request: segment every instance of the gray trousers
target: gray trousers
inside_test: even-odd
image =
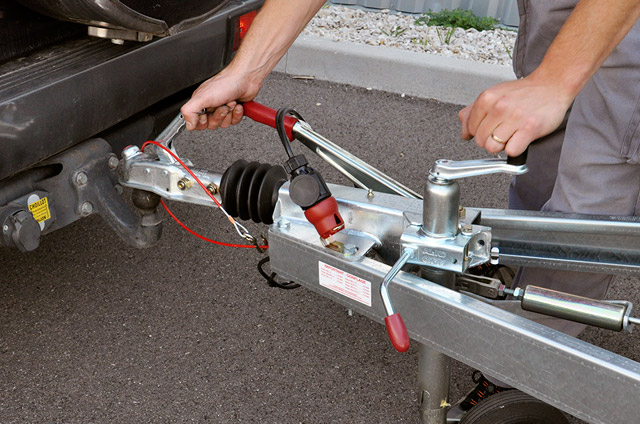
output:
[[[527,163],[530,173],[514,178],[510,188],[510,209],[554,211],[604,215],[633,216],[639,213],[638,201],[640,189],[640,23],[637,23],[578,95],[561,128],[530,145]],[[540,63],[547,49],[576,4],[578,0],[519,0],[520,26],[514,57],[514,70],[519,78],[530,74]],[[613,277],[608,275],[527,268],[520,268],[514,285],[522,287],[533,284],[597,299],[603,299]],[[549,317],[539,322],[576,337],[584,329],[583,325]]]

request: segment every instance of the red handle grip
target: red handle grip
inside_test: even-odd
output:
[[[257,122],[276,128],[276,110],[261,104],[254,101],[243,103],[244,111],[244,115]],[[290,141],[294,140],[293,131],[293,126],[298,120],[291,116],[286,116],[284,120],[286,133]]]
[[[410,341],[408,333],[402,318],[399,313],[395,313],[385,318],[385,323],[390,340],[395,349],[399,352],[405,352],[409,349]]]

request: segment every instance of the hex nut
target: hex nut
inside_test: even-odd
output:
[[[343,247],[343,251],[345,256],[352,256],[356,254],[358,249],[357,248],[355,245],[351,244],[345,244]]]
[[[79,186],[83,186],[87,184],[88,180],[88,177],[86,173],[82,171],[81,171],[77,173],[75,177],[75,184]]]
[[[93,211],[93,206],[91,202],[87,201],[83,203],[81,207],[81,213],[86,216],[86,215],[90,215]]]
[[[117,168],[119,163],[119,162],[118,158],[114,155],[111,155],[108,160],[108,164],[109,168],[113,170]]]

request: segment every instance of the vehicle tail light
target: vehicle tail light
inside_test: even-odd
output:
[[[249,28],[257,14],[255,10],[244,14],[235,19],[235,24],[234,37],[232,50],[235,52],[239,47],[247,32]]]

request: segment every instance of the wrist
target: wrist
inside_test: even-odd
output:
[[[582,79],[578,73],[568,72],[560,72],[545,68],[543,62],[536,70],[526,77],[529,81],[535,85],[544,87],[554,93],[558,100],[569,106],[587,82]]]
[[[248,101],[253,99],[259,91],[267,74],[260,68],[252,68],[244,64],[235,61],[235,59],[215,77],[220,78],[224,78],[229,80],[231,84],[237,84],[243,94],[242,98],[237,100]]]

